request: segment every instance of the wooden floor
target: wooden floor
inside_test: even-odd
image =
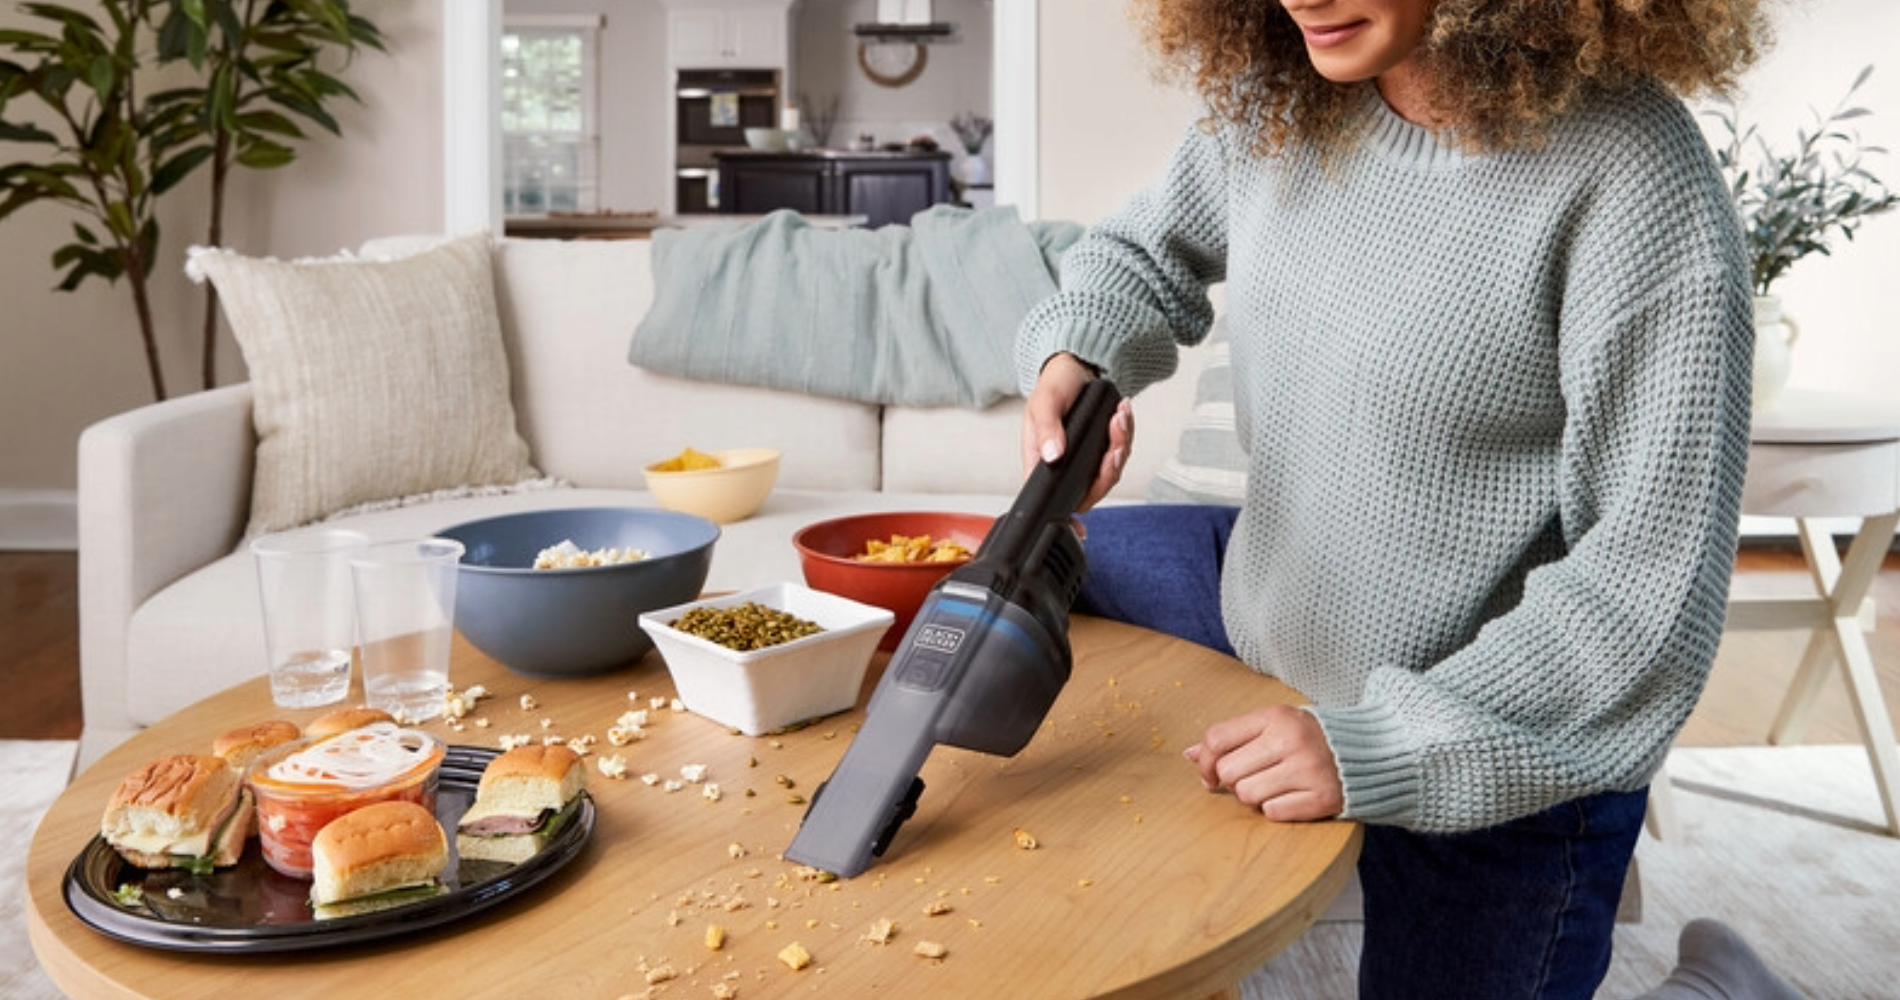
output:
[[[77,555],[70,552],[0,552],[0,637],[4,637],[4,695],[0,695],[0,739],[76,739],[81,727],[77,624]],[[1806,642],[1805,634],[1790,632],[1732,633],[1722,648],[1705,694],[1679,740],[1680,745],[1705,746],[1761,744]],[[1900,553],[1889,554],[1872,592],[1879,609],[1878,626],[1869,641],[1891,716],[1900,720]],[[1751,594],[1779,592],[1806,593],[1807,577],[1797,549],[1790,545],[1751,545],[1738,557],[1736,589]],[[1852,743],[1860,738],[1838,677],[1822,694],[1805,742]]]

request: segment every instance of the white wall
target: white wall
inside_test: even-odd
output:
[[[1097,219],[1155,176],[1193,111],[1185,94],[1155,87],[1125,20],[1102,16],[1099,0],[1042,0],[1041,214],[1052,218]],[[1792,138],[1794,129],[1811,123],[1810,108],[1830,110],[1861,67],[1872,63],[1877,69],[1857,99],[1874,114],[1856,123],[1869,142],[1893,151],[1868,163],[1894,190],[1900,190],[1900,4],[1890,0],[1787,0],[1771,7],[1778,41],[1747,77],[1737,103],[1747,120],[1759,121],[1765,136]],[[1830,256],[1812,256],[1798,263],[1777,286],[1785,308],[1802,326],[1790,383],[1795,386],[1889,397],[1900,382],[1900,211],[1869,219],[1852,242],[1838,241]]]
[[[1737,103],[1745,121],[1755,121],[1777,149],[1791,148],[1795,129],[1813,125],[1813,113],[1831,110],[1862,67],[1873,64],[1876,70],[1855,100],[1874,114],[1853,123],[1867,141],[1891,151],[1867,164],[1893,190],[1900,191],[1900,4],[1890,0],[1801,0],[1775,6],[1778,42],[1747,80]],[[1900,210],[1868,219],[1851,242],[1839,240],[1829,256],[1811,256],[1797,263],[1775,286],[1786,312],[1798,320],[1802,332],[1795,350],[1790,385],[1891,398],[1900,382]]]
[[[284,172],[243,175],[234,186],[230,243],[249,252],[289,256],[327,253],[385,233],[438,231],[442,225],[441,0],[383,0],[366,13],[390,36],[390,54],[367,53],[347,77],[366,99],[365,106],[338,105],[345,139],[315,141]],[[98,285],[74,294],[58,293],[47,257],[71,224],[65,215],[42,206],[0,223],[0,410],[0,546],[17,543],[9,533],[19,511],[47,501],[69,504],[76,480],[74,447],[80,431],[92,421],[150,400],[126,290]],[[1187,96],[1154,86],[1118,7],[1098,0],[1040,0],[1040,217],[1089,221],[1105,215],[1156,174],[1192,111]],[[1829,257],[1802,261],[1783,286],[1786,306],[1804,325],[1793,377],[1795,385],[1888,395],[1900,368],[1900,214],[1871,219],[1858,239]],[[1770,131],[1800,123],[1806,104],[1830,104],[1862,64],[1881,63],[1862,99],[1876,114],[1860,123],[1869,138],[1900,151],[1900,63],[1891,40],[1900,37],[1900,5],[1887,0],[1811,0],[1777,7],[1780,45],[1749,79],[1743,107]],[[182,249],[194,236],[183,219],[171,225],[157,291],[169,373],[178,390],[195,388],[197,296],[181,275]],[[14,5],[0,5],[0,27],[28,23]],[[1890,182],[1900,184],[1900,155],[1876,163]],[[240,379],[229,359],[220,380]],[[187,197],[175,207],[196,218]],[[650,5],[623,1],[616,10]]]
[[[58,277],[48,261],[53,248],[69,239],[73,215],[51,205],[38,205],[0,223],[0,387],[0,547],[69,546],[78,435],[92,421],[152,401],[129,290],[93,282],[75,293],[56,292]],[[341,142],[325,133],[300,147],[297,163],[274,173],[241,172],[230,184],[225,243],[248,252],[286,257],[330,253],[385,232],[438,230],[442,216],[440,0],[382,0],[366,13],[388,37],[389,53],[366,52],[344,77],[365,98],[363,106],[337,100],[331,107],[344,132]],[[183,248],[202,239],[205,194],[181,188],[161,216],[164,243],[153,281],[153,296],[168,386],[174,396],[198,390],[199,291],[182,276]],[[220,382],[241,380],[241,365],[227,335],[221,353]],[[0,27],[42,26],[13,4],[0,5]],[[47,504],[65,507],[56,530],[42,531]],[[0,156],[33,154],[16,145],[0,144]],[[199,174],[187,186],[208,185],[208,174]]]
[[[825,97],[838,99],[838,121],[830,137],[830,146],[842,149],[858,136],[868,134],[878,143],[906,142],[918,135],[932,135],[945,149],[962,154],[947,123],[954,115],[965,111],[992,118],[992,13],[990,0],[934,0],[934,19],[958,26],[954,39],[928,45],[925,68],[917,80],[901,88],[883,87],[868,79],[859,69],[854,25],[876,21],[876,0],[804,0],[796,10],[797,28],[794,41],[797,80],[794,86],[815,108]]]

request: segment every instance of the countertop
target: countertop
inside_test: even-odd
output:
[[[857,151],[853,150],[821,149],[772,151],[751,149],[716,150],[712,155],[717,159],[761,160],[780,159],[863,160],[949,159],[951,154],[942,150],[928,150],[914,149]]]
[[[687,228],[704,225],[741,223],[761,220],[764,215],[720,214],[715,213],[667,215],[655,213],[555,213],[543,215],[511,215],[505,218],[504,231],[507,236],[553,238],[565,238],[593,234],[639,234],[665,228]],[[865,225],[868,217],[861,215],[808,215],[804,218],[816,228],[853,228]]]

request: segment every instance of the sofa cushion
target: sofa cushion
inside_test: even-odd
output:
[[[627,363],[628,339],[653,300],[649,241],[573,241],[505,239],[496,248],[496,284],[505,347],[510,361],[521,431],[532,446],[535,462],[546,474],[588,487],[644,488],[643,467],[692,446],[703,451],[744,447],[774,447],[782,452],[779,486],[790,489],[878,490],[879,409],[871,405],[762,388],[710,384],[662,375]]]
[[[1236,428],[1230,345],[1223,321],[1218,323],[1200,350],[1206,355],[1196,380],[1194,398],[1186,414],[1174,451],[1165,458],[1149,483],[1147,500],[1162,503],[1204,503],[1238,507],[1244,499],[1247,457]]]
[[[188,269],[195,279],[212,281],[249,369],[258,442],[248,535],[287,529],[364,502],[460,486],[507,484],[538,477],[516,425],[495,299],[489,237],[477,233],[393,261],[347,257],[290,262],[246,257],[226,249],[192,248]]]
[[[264,675],[266,659],[253,557],[244,547],[195,571],[159,591],[137,609],[127,627],[126,689],[129,713],[136,725],[149,725],[222,689]],[[790,540],[795,531],[815,521],[849,514],[885,510],[938,510],[1001,514],[1009,499],[982,495],[818,491],[776,489],[754,516],[722,527],[705,588],[708,592],[745,590],[785,581],[803,581],[797,554]],[[517,511],[610,505],[653,506],[652,497],[642,491],[574,488],[464,498],[348,516],[331,523],[362,531],[374,541],[424,537],[465,521]]]

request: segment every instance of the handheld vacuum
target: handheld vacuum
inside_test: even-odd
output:
[[[889,847],[900,826],[913,815],[925,785],[918,773],[934,745],[940,744],[1001,756],[1014,756],[1032,739],[1070,675],[1072,660],[1067,628],[1070,608],[1086,574],[1086,557],[1072,520],[1108,448],[1108,425],[1121,396],[1111,383],[1098,379],[1087,384],[1065,418],[1066,453],[1033,469],[1008,512],[996,520],[971,561],[950,573],[931,590],[892,656],[869,702],[866,718],[831,777],[818,787],[785,857],[845,878],[860,874]]]

